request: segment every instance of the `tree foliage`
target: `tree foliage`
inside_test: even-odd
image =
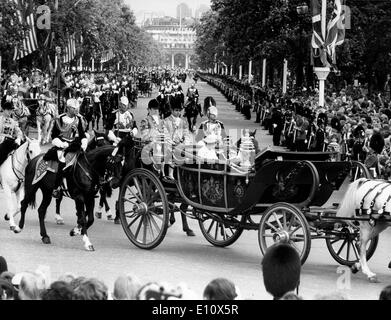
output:
[[[21,63],[30,64],[39,60],[38,65],[45,68],[45,56],[50,55],[53,59],[55,52],[55,46],[61,46],[64,52],[69,35],[76,34],[77,52],[76,59],[82,56],[86,62],[92,58],[99,60],[104,52],[111,49],[116,57],[111,63],[119,62],[136,66],[143,65],[158,65],[162,59],[162,53],[159,46],[146,32],[136,25],[134,13],[122,0],[58,0],[59,6],[57,12],[52,1],[47,4],[45,0],[34,1],[36,5],[45,4],[49,5],[51,9],[51,30],[37,30],[39,46],[39,51],[23,59]],[[15,7],[12,2],[6,1],[6,5],[1,7],[0,12],[6,22],[1,30],[0,37],[0,46],[2,53],[12,49],[23,40],[25,32],[28,31],[28,26],[18,24],[15,13]],[[12,56],[5,54],[4,58],[11,63]],[[55,35],[51,40],[51,34]]]
[[[212,0],[211,11],[204,15],[196,29],[198,39],[196,45],[198,60],[203,62],[202,67],[206,68],[213,67],[215,60],[238,64],[246,63],[250,59],[260,59],[267,58],[272,65],[282,65],[283,58],[288,60],[290,68],[294,73],[299,85],[304,81],[303,69],[311,69],[311,49],[310,44],[312,32],[310,0]],[[345,43],[337,49],[337,64],[344,78],[350,82],[354,78],[361,77],[362,81],[371,83],[380,89],[391,69],[391,1],[385,0],[349,0],[347,4],[349,6],[351,15],[348,19],[351,23],[351,28],[346,31]],[[298,9],[305,2],[309,9],[307,13],[299,14]],[[328,4],[329,10],[333,8],[333,1],[329,0]]]

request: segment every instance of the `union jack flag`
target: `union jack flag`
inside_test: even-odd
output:
[[[64,63],[69,63],[75,58],[76,54],[76,41],[75,34],[68,36],[68,38],[67,44],[64,51]]]
[[[334,9],[333,13],[332,18],[329,22],[327,28],[327,37],[326,41],[327,53],[331,57],[334,64],[336,63],[336,46],[343,44],[345,37],[345,22],[346,18],[345,5],[345,0],[335,0],[334,5]]]
[[[36,32],[34,18],[34,5],[32,0],[11,0],[16,4],[17,10],[17,15],[20,23],[29,27],[29,30],[26,35],[24,41],[23,39],[22,47],[15,47],[14,55],[13,60],[18,60],[25,57],[38,49],[38,45]]]
[[[115,56],[112,50],[112,49],[109,50],[103,53],[101,59],[101,63],[107,62],[113,59]]]

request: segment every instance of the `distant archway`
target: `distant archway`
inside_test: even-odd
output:
[[[186,55],[182,53],[178,53],[174,55],[174,65],[177,67],[184,68],[186,65]]]

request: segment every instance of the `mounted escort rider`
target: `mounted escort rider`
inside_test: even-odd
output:
[[[81,143],[81,150],[86,151],[88,143],[88,139],[84,129],[85,124],[82,116],[78,114],[80,105],[76,99],[69,99],[66,104],[67,108],[67,112],[59,116],[55,121],[52,133],[52,144],[54,147],[49,150],[44,157],[44,161],[57,160],[59,163],[58,171],[55,188],[52,196],[56,198],[60,196],[62,179],[63,179],[63,171],[66,166],[66,160],[64,156],[64,152],[76,139],[80,139]]]
[[[136,122],[133,113],[129,111],[129,101],[127,97],[123,96],[120,100],[119,109],[112,112],[112,115],[115,119],[111,128],[108,128],[108,137],[111,142],[118,144],[120,140],[129,135],[135,136],[138,134],[138,130]]]
[[[217,120],[218,112],[218,108],[214,106],[210,106],[207,113],[208,118],[209,119],[201,123],[200,127],[197,134],[196,139],[197,142],[201,142],[204,138],[210,135],[212,135],[216,136],[218,141],[217,142],[218,144],[222,144],[224,139],[227,137],[224,127],[224,125],[221,121]]]
[[[3,106],[2,105],[3,112],[0,116],[0,167],[8,157],[9,153],[16,149],[20,146],[22,141],[24,137],[23,133],[19,126],[18,122],[14,120],[12,116],[13,112],[13,105],[9,102],[5,102]]]

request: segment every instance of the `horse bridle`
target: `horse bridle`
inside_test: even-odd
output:
[[[20,183],[25,179],[23,178],[21,178],[18,175],[18,173],[21,174],[22,177],[24,176],[22,171],[16,169],[15,162],[15,158],[16,150],[12,153],[11,157],[11,161],[12,167],[13,172],[18,180],[19,184]],[[27,162],[31,162],[29,161],[31,160],[29,152],[26,152],[27,160]],[[20,164],[18,160],[17,162]]]

